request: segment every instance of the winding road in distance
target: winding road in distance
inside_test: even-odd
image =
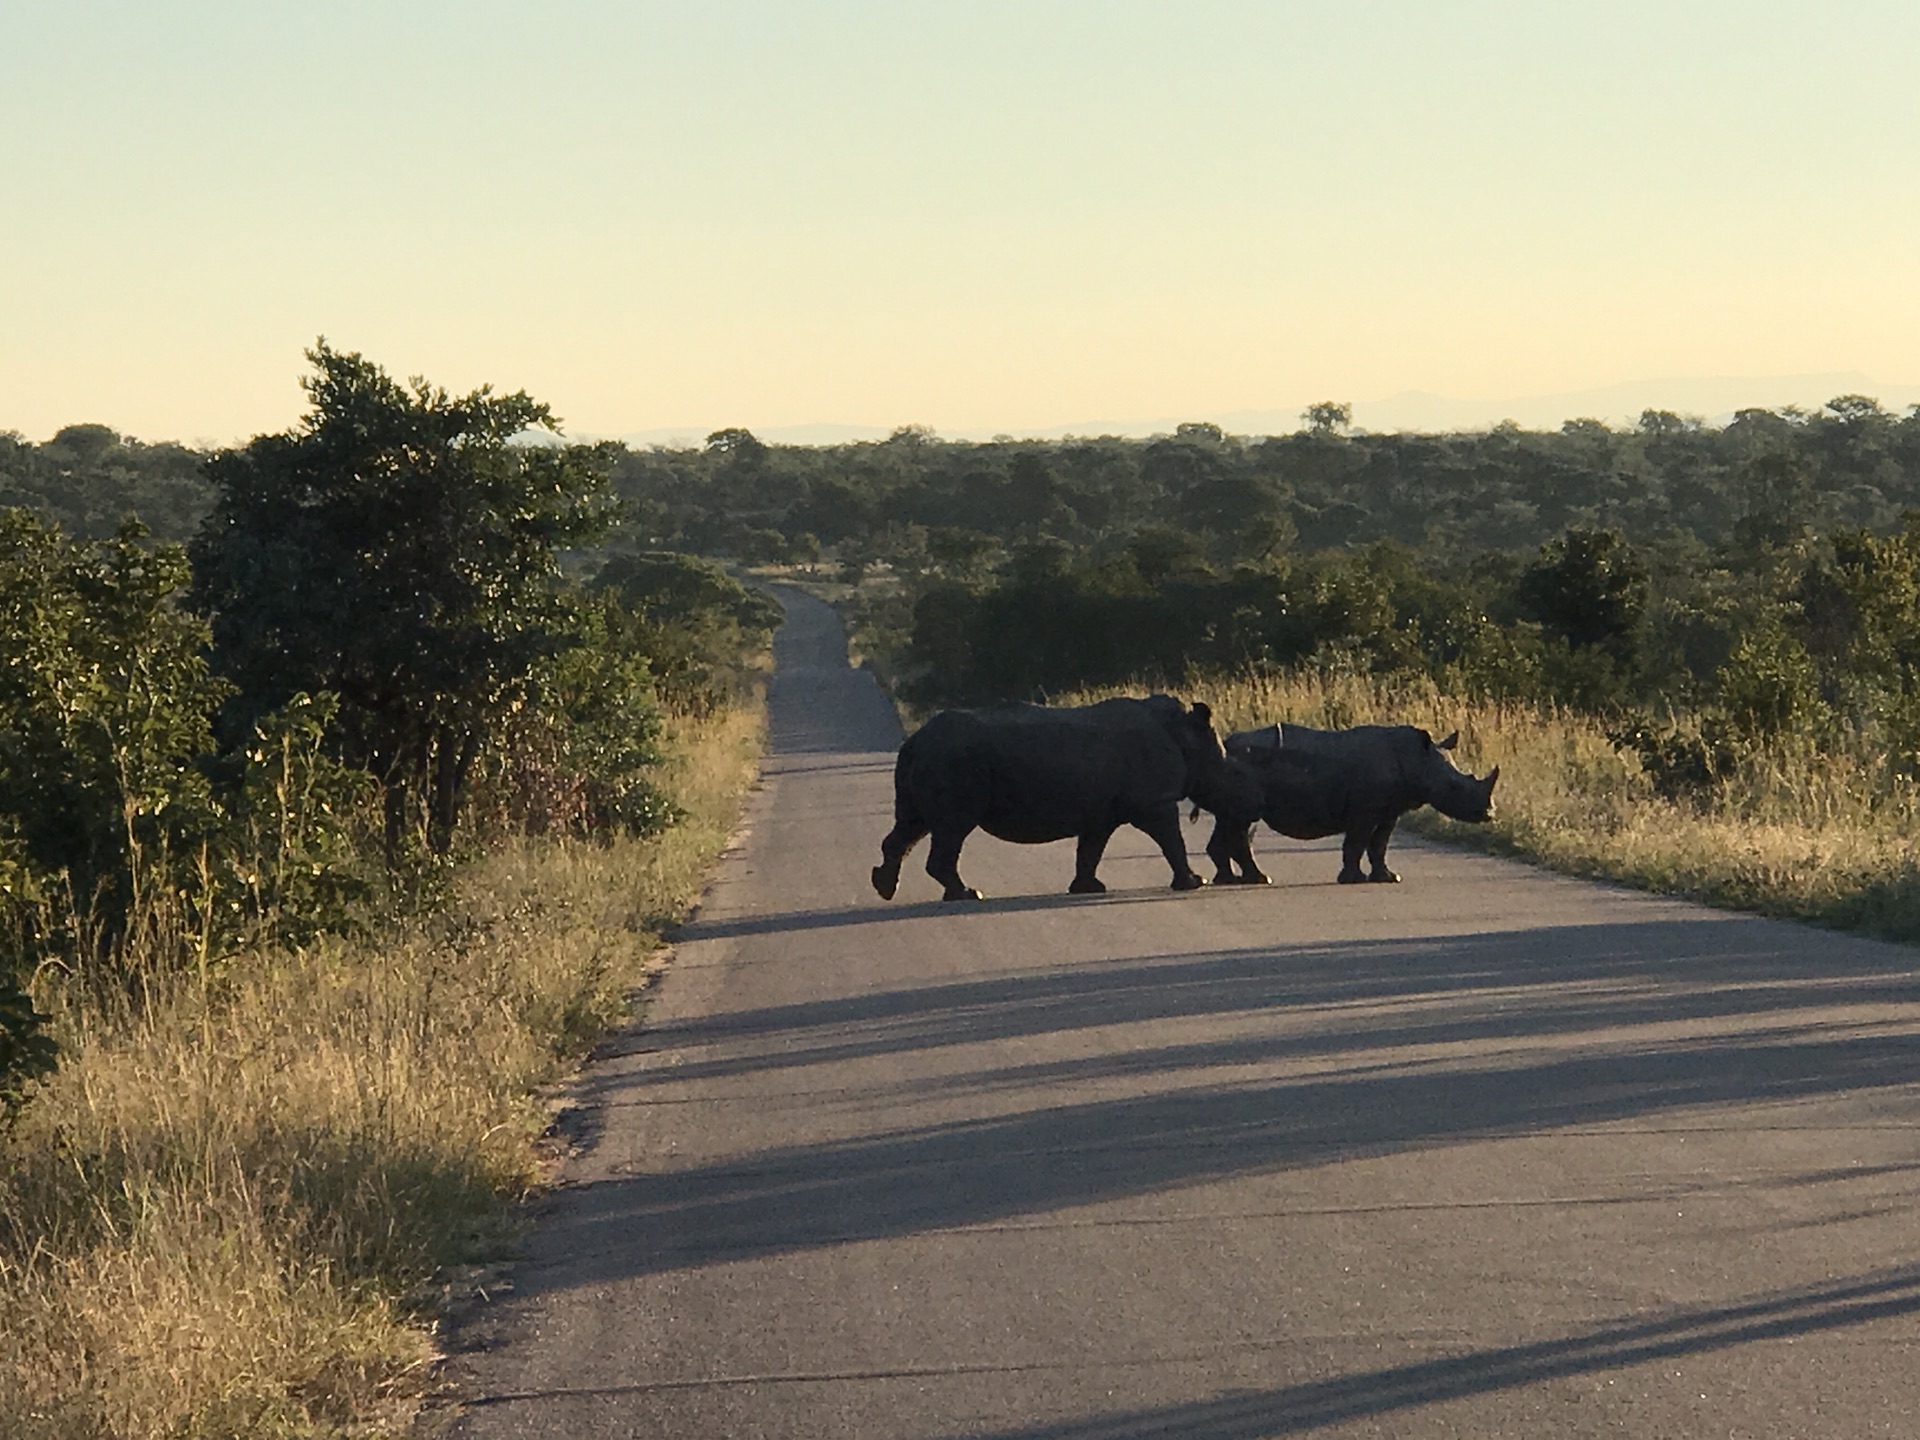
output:
[[[1403,885],[1336,887],[1337,843],[1255,842],[1275,885],[1177,894],[1146,837],[1120,831],[1101,870],[1110,895],[1068,898],[1072,844],[1017,848],[975,835],[963,862],[986,904],[943,907],[917,850],[890,905],[868,886],[889,817],[897,723],[824,604],[788,592],[771,697],[771,751],[745,825],[637,1029],[613,1042],[577,1086],[587,1133],[514,1274],[516,1288],[463,1330],[453,1372],[466,1401],[459,1437],[798,1437],[1250,1440],[1254,1437],[1920,1437],[1920,952],[1590,884],[1410,840],[1396,849]]]

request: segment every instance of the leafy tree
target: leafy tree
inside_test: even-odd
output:
[[[1574,528],[1541,549],[1538,559],[1521,574],[1516,591],[1521,613],[1576,648],[1604,646],[1624,650],[1644,613],[1649,591],[1649,571],[1618,532]]]
[[[500,741],[480,761],[470,811],[484,831],[605,837],[618,831],[637,836],[657,833],[679,820],[680,813],[649,777],[661,757],[658,745],[662,724],[656,690],[666,688],[657,673],[660,631],[624,607],[614,591],[604,589],[574,612],[572,644],[539,663],[529,681],[529,701],[503,720]]]
[[[121,444],[121,436],[109,426],[96,423],[85,423],[66,426],[57,432],[48,443],[47,449],[80,466],[97,465],[113,450]]]
[[[307,354],[315,372],[303,381],[312,409],[298,427],[213,456],[206,467],[218,500],[192,545],[196,602],[211,619],[218,668],[238,689],[225,721],[231,736],[302,691],[339,696],[338,732],[348,759],[374,773],[384,788],[387,855],[397,860],[410,816],[424,810],[431,846],[446,850],[471,770],[504,720],[531,699],[539,665],[574,642],[555,552],[601,535],[613,516],[608,451],[600,447],[514,443],[526,431],[560,432],[549,408],[522,392],[496,396],[488,386],[456,398],[418,378],[402,386],[360,355],[333,350],[323,339]]]
[[[1312,432],[1329,435],[1342,433],[1350,427],[1352,422],[1352,407],[1349,403],[1324,401],[1309,406],[1302,414],[1302,418]]]
[[[1179,496],[1176,514],[1190,529],[1213,537],[1220,552],[1227,559],[1268,555],[1284,551],[1297,533],[1285,495],[1269,479],[1240,473],[1197,482]]]
[[[1818,693],[1816,666],[1803,645],[1779,624],[1758,626],[1741,637],[1717,678],[1719,705],[1741,736],[1760,737],[1816,731],[1828,719],[1828,709]]]
[[[1736,544],[1756,558],[1788,546],[1803,535],[1812,516],[1813,487],[1806,467],[1793,452],[1785,449],[1759,453],[1742,468],[1741,480],[1746,493],[1745,513],[1733,528]]]
[[[1138,531],[1128,540],[1126,548],[1141,579],[1149,586],[1157,586],[1170,577],[1207,574],[1207,565],[1204,549],[1197,538],[1188,532],[1167,526],[1149,526]]]
[[[993,536],[961,527],[941,526],[928,530],[926,542],[927,555],[944,575],[961,582],[976,582],[984,576],[990,558],[998,547]]]

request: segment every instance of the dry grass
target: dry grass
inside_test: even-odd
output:
[[[1456,842],[1524,856],[1562,871],[1618,880],[1644,888],[1905,939],[1920,939],[1920,821],[1912,788],[1886,782],[1883,756],[1837,753],[1789,743],[1755,757],[1708,798],[1697,802],[1660,797],[1634,757],[1617,751],[1594,720],[1535,706],[1475,704],[1448,697],[1428,683],[1383,683],[1367,677],[1302,674],[1200,687],[1224,732],[1283,719],[1332,727],[1363,723],[1416,723],[1436,731],[1460,729],[1459,762],[1479,773],[1500,765],[1497,819],[1485,827],[1457,824],[1424,810],[1408,818],[1412,828]]]
[[[689,820],[659,839],[600,847],[526,843],[471,867],[459,877],[450,909],[372,942],[327,941],[300,953],[254,954],[209,975],[155,977],[137,1004],[43,976],[39,1003],[56,1015],[66,1063],[0,1144],[0,1435],[15,1440],[67,1437],[246,1437],[403,1432],[433,1353],[431,1281],[449,1266],[500,1254],[509,1202],[534,1183],[547,1110],[540,1096],[624,1010],[655,953],[661,925],[683,913],[732,829],[760,747],[759,712],[737,711],[676,732],[665,783]]]

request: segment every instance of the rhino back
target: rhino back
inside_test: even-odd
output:
[[[1365,725],[1334,731],[1290,724],[1282,724],[1282,748],[1336,760],[1355,767],[1357,773],[1366,777],[1364,783],[1381,788],[1403,788],[1416,771],[1425,748],[1423,732],[1411,725]]]
[[[908,767],[917,798],[928,818],[965,819],[1009,840],[1038,841],[1065,838],[1143,808],[1177,801],[1186,774],[1179,748],[1141,703],[1121,700],[1084,707],[1002,706],[937,714],[912,740],[920,743]]]

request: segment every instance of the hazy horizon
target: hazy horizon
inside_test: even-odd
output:
[[[1681,377],[1631,382],[1570,394],[1474,399],[1411,391],[1370,400],[1350,401],[1356,432],[1470,433],[1513,422],[1528,430],[1554,430],[1570,419],[1594,419],[1618,429],[1630,428],[1645,409],[1664,410],[1711,425],[1724,425],[1740,410],[1750,408],[1815,412],[1840,395],[1867,395],[1896,417],[1920,405],[1920,386],[1887,386],[1857,372],[1771,377]],[[1315,401],[1304,400],[1259,411],[1237,410],[1146,417],[1098,418],[1016,429],[1007,427],[943,430],[909,418],[890,423],[815,421],[755,425],[736,417],[719,425],[683,425],[587,432],[565,427],[564,438],[589,441],[616,440],[632,445],[699,445],[718,428],[744,428],[770,444],[821,445],[884,439],[905,426],[921,426],[946,440],[1037,439],[1102,436],[1140,438],[1169,433],[1184,423],[1213,423],[1237,437],[1287,434],[1305,427],[1304,410]],[[252,438],[139,434],[103,416],[75,416],[42,434],[26,434],[0,416],[0,433],[19,433],[30,442],[44,442],[65,425],[104,423],[128,438],[145,443],[179,443],[198,448],[217,448]]]
[[[1856,371],[1812,375],[1771,377],[1678,377],[1621,384],[1565,394],[1481,399],[1443,396],[1417,390],[1360,402],[1325,395],[1318,398],[1351,404],[1355,429],[1377,432],[1471,432],[1510,421],[1530,430],[1555,429],[1570,419],[1596,419],[1616,428],[1630,427],[1646,409],[1666,410],[1710,424],[1725,424],[1739,410],[1749,408],[1817,410],[1840,395],[1865,394],[1896,416],[1920,404],[1920,386],[1885,385]],[[1303,411],[1316,400],[1301,399],[1300,403],[1256,411],[1242,410],[1130,418],[1101,418],[1021,429],[932,430],[941,438],[979,440],[1004,434],[1024,438],[1112,435],[1135,437],[1169,433],[1180,423],[1209,422],[1236,436],[1282,434],[1304,428]],[[893,425],[823,422],[743,427],[769,443],[822,444],[885,438],[903,425],[921,423],[905,419]],[[592,437],[641,444],[703,440],[715,427],[667,426]]]

